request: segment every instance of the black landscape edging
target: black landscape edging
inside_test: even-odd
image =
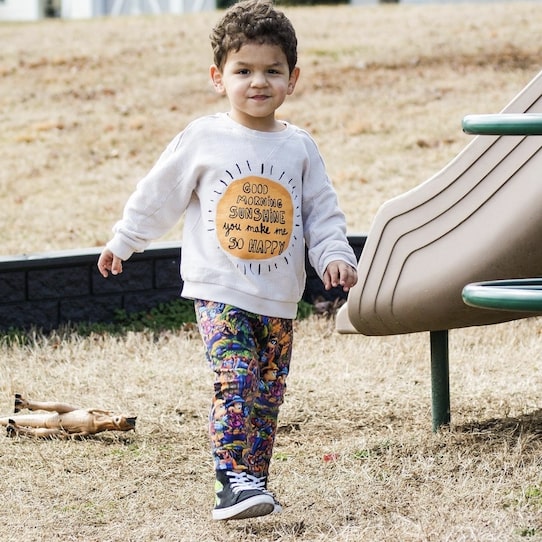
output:
[[[47,331],[58,328],[61,324],[87,322],[113,322],[117,310],[122,309],[129,313],[144,311],[179,297],[183,285],[179,276],[181,249],[178,243],[160,243],[153,245],[143,253],[133,255],[121,275],[104,280],[97,271],[96,262],[101,249],[88,249],[8,257],[0,257],[0,330],[39,328]],[[307,262],[307,281],[303,299],[310,303],[320,299],[333,301],[346,295],[338,288],[326,292],[311,266]],[[349,241],[359,259],[366,239],[365,235],[349,236]]]

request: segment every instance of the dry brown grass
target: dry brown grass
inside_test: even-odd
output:
[[[282,516],[225,524],[211,523],[212,475],[206,432],[210,379],[197,333],[130,334],[123,338],[62,336],[39,337],[30,345],[0,346],[0,412],[10,412],[13,393],[19,391],[35,398],[56,399],[139,414],[136,434],[106,434],[82,441],[44,441],[0,438],[0,540],[158,541],[408,541],[513,540],[542,538],[541,413],[539,409],[541,324],[538,318],[479,329],[456,330],[450,334],[452,428],[435,435],[430,430],[429,342],[426,334],[377,338],[337,335],[330,320],[313,318],[298,323],[293,365],[272,467],[272,487],[286,507]],[[226,107],[209,88],[205,67],[211,63],[207,35],[216,13],[175,17],[0,25],[0,92],[2,167],[0,171],[1,253],[39,252],[104,244],[128,194],[173,134],[195,116]],[[467,114],[499,111],[540,69],[542,24],[537,3],[509,3],[288,9],[299,33],[302,77],[295,96],[284,106],[282,116],[310,129],[321,146],[353,232],[366,231],[379,204],[433,175],[471,139],[460,131],[461,118]]]
[[[540,367],[539,363],[540,321],[533,320],[451,332],[452,428],[435,435],[431,433],[428,340],[427,334],[374,338],[336,335],[331,320],[312,318],[297,324],[297,338],[286,404],[283,409],[272,469],[272,486],[286,507],[281,516],[218,525],[210,520],[213,476],[206,433],[206,418],[211,378],[203,359],[199,335],[193,331],[157,336],[133,333],[124,338],[53,336],[26,347],[2,347],[1,392],[3,410],[9,412],[13,392],[112,408],[139,415],[136,434],[104,434],[82,441],[37,441],[5,438],[0,441],[0,493],[4,495],[2,540],[156,541],[366,541],[519,540],[530,534],[538,539],[542,530],[541,438],[542,414],[539,409]]]

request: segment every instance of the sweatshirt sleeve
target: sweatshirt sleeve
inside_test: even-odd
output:
[[[168,145],[168,146],[151,170],[138,184],[135,191],[129,198],[125,206],[122,219],[113,226],[114,236],[106,246],[117,256],[123,260],[127,259],[135,252],[142,252],[149,244],[169,231],[178,221],[188,205],[193,192],[194,175],[186,174],[189,167],[185,167],[181,143],[182,133]]]
[[[321,278],[329,263],[334,260],[341,260],[354,267],[358,266],[354,252],[347,239],[346,222],[345,216],[339,207],[336,193],[326,172],[323,160],[313,140],[309,137],[307,166],[303,180],[303,214],[305,238],[308,250],[308,256],[311,264]]]

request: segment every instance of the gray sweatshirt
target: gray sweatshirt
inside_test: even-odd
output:
[[[186,212],[182,244],[181,274],[184,282],[182,297],[197,298],[230,304],[254,313],[275,317],[294,318],[305,286],[305,243],[308,249],[309,261],[321,278],[330,260],[343,260],[355,268],[356,259],[346,237],[346,224],[317,146],[307,132],[287,123],[281,132],[262,132],[249,129],[231,120],[227,114],[222,113],[196,119],[173,139],[151,170],[139,183],[125,206],[123,217],[114,227],[114,236],[107,246],[118,257],[126,261],[133,252],[141,252],[154,240],[165,234]]]

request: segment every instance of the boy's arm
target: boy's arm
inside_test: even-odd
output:
[[[104,278],[108,277],[109,271],[113,275],[121,274],[123,270],[122,265],[122,260],[113,254],[110,249],[106,248],[102,251],[97,264],[100,273]]]
[[[114,236],[106,245],[109,250],[122,261],[127,261],[134,252],[143,252],[151,242],[163,236],[177,223],[189,204],[198,181],[198,176],[194,171],[197,153],[193,150],[194,140],[181,147],[180,141],[183,135],[181,131],[171,142],[151,169],[138,183],[135,190],[128,199],[124,208],[122,218],[113,227]],[[196,143],[202,143],[199,138]]]
[[[348,241],[347,234],[346,218],[339,206],[337,195],[327,174],[324,162],[314,141],[308,136],[306,142],[306,147],[308,158],[308,166],[303,173],[303,185],[302,208],[304,236],[308,252],[309,261],[322,280],[326,289],[339,285],[347,289],[354,285],[357,279],[357,259]]]

